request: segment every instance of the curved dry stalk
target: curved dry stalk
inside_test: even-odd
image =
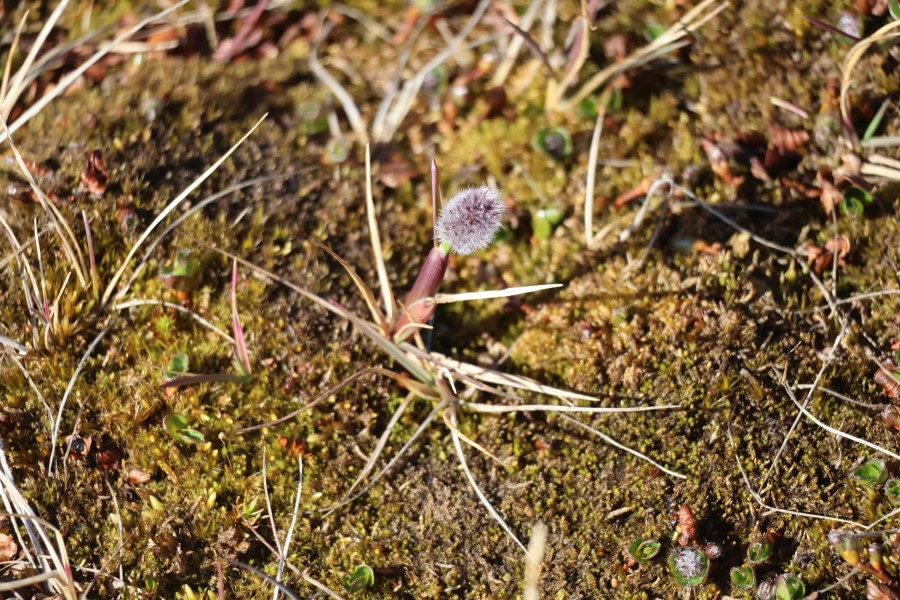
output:
[[[29,185],[48,217],[54,229],[56,230],[64,251],[70,263],[75,270],[82,288],[87,287],[86,268],[80,248],[72,230],[59,210],[40,188],[11,137],[11,130],[4,118],[0,117],[0,122],[3,126],[3,132],[13,152],[17,165],[24,176]]]
[[[674,477],[681,479],[687,479],[687,476],[669,469],[642,453],[619,442],[611,437],[592,427],[578,420],[560,413],[559,417],[564,420],[572,423],[590,432],[599,437],[606,443],[649,463],[658,469]]]
[[[302,453],[298,455],[298,486],[295,496],[292,517],[281,553],[276,577],[276,581],[281,581],[289,550],[299,514],[300,503],[303,483],[303,457]],[[273,600],[278,600],[279,589],[277,587],[273,594]],[[276,542],[277,544],[277,531],[275,531]]]
[[[847,324],[845,323],[825,357],[813,383],[806,395],[802,406],[798,403],[787,385],[786,381],[782,381],[792,400],[799,405],[800,411],[795,418],[782,443],[772,460],[770,466],[759,485],[764,485],[773,471],[781,455],[784,451],[791,436],[795,430],[799,423],[801,416],[806,413],[806,409],[822,378],[826,369],[831,362],[846,333],[847,328]]]
[[[63,412],[70,394],[79,375],[87,360],[93,352],[96,347],[106,334],[111,330],[112,324],[110,323],[95,337],[82,356],[71,378],[62,398],[53,426],[51,437],[51,454],[48,463],[47,473],[52,476],[54,468],[56,452],[56,445]]]
[[[313,44],[309,52],[307,61],[310,70],[317,79],[338,99],[353,130],[361,143],[368,143],[368,136],[365,124],[360,111],[350,93],[323,67],[318,58],[318,48],[320,43],[330,32],[333,27],[333,23],[327,23],[322,29],[321,35]]]
[[[839,399],[862,407],[879,409],[884,407],[884,404],[874,403],[868,403],[860,401],[838,392],[822,386],[817,386],[817,389]],[[815,386],[811,384],[798,384],[797,389],[811,389]]]
[[[613,408],[609,407],[589,407],[562,405],[538,404],[506,405],[496,405],[480,403],[466,402],[461,406],[473,412],[493,414],[500,414],[514,412],[543,412],[566,413],[586,413],[590,414],[605,413],[625,413],[680,409],[681,405],[666,405]]]
[[[601,101],[598,114],[592,134],[588,157],[587,173],[585,187],[584,214],[585,238],[585,246],[589,249],[593,249],[593,211],[594,191],[599,150],[600,141],[606,114],[606,98],[604,97]]]
[[[413,393],[409,393],[397,409],[392,415],[384,431],[378,441],[375,448],[370,455],[364,467],[351,486],[345,493],[339,504],[349,497],[357,486],[364,481],[366,477],[374,467],[376,461],[383,451],[394,428],[410,404],[416,397]]]
[[[651,189],[655,191],[657,184],[662,183],[667,185],[683,194],[694,202],[701,208],[735,230],[748,235],[750,239],[761,245],[786,254],[799,262],[803,263],[802,257],[795,249],[772,242],[758,235],[749,229],[742,226],[709,203],[703,200],[686,188],[676,183],[668,177],[663,177],[655,181]],[[835,299],[819,277],[809,268],[803,268],[804,271],[822,293],[825,300],[833,312],[837,312]],[[645,200],[645,206],[651,193],[650,191]]]
[[[9,127],[8,132],[0,133],[0,143],[6,140],[10,134],[14,133],[28,122],[47,105],[62,94],[91,67],[98,62],[120,44],[151,23],[162,19],[186,4],[189,0],[181,0],[175,4],[141,21],[121,34],[60,80],[51,91],[24,111]]]
[[[146,266],[153,251],[163,239],[167,235],[178,227],[189,218],[210,204],[236,192],[255,185],[288,177],[287,173],[257,177],[234,184],[207,197],[193,205],[170,224],[151,242],[147,246],[145,251],[126,283],[116,296],[123,297],[141,274]]]
[[[325,512],[326,516],[334,511],[339,509],[351,503],[369,491],[399,460],[438,415],[449,403],[445,401],[440,401],[432,410],[420,424],[409,438],[386,465],[360,490],[354,495],[341,500],[336,504],[327,508],[319,509],[309,512]]]
[[[399,381],[405,380],[402,376],[389,370],[378,367],[369,367],[355,373],[346,378],[334,386],[307,403],[302,407],[290,413],[272,421],[257,425],[232,430],[230,433],[238,435],[265,428],[282,423],[295,417],[311,409],[324,400],[335,394],[353,382],[368,375],[377,374],[387,376]]]
[[[879,29],[871,35],[855,44],[849,51],[842,67],[841,80],[840,107],[842,120],[846,128],[855,135],[850,116],[849,89],[853,82],[853,71],[864,54],[873,44],[900,36],[900,32],[893,31],[900,27],[900,21],[894,20]]]
[[[487,457],[493,460],[501,467],[507,467],[506,463],[474,440],[461,432],[450,417],[450,411],[444,411],[442,416],[445,423],[449,430],[463,441],[474,449],[479,451]]]
[[[578,400],[592,402],[599,402],[603,400],[592,396],[560,389],[545,385],[526,377],[505,373],[476,365],[453,359],[436,352],[432,352],[431,356],[452,372],[469,376],[479,381],[496,385],[502,385],[558,398],[562,400]]]
[[[726,431],[735,457],[736,462],[746,487],[755,501],[762,507],[770,511],[799,517],[803,517],[821,520],[838,522],[860,527],[866,527],[860,523],[843,518],[804,512],[787,509],[782,509],[766,504],[756,490],[754,490],[744,469],[731,433],[730,423]]]
[[[470,17],[457,35],[452,38],[445,49],[427,63],[405,82],[391,107],[383,112],[384,119],[376,119],[372,124],[372,137],[375,142],[385,142],[390,141],[411,109],[414,100],[429,73],[442,64],[456,52],[460,44],[476,26],[490,5],[492,0],[481,0],[472,12]],[[380,109],[378,116],[382,116]]]
[[[3,119],[7,119],[12,109],[25,87],[23,83],[37,56],[46,40],[68,4],[70,0],[61,0],[50,14],[40,30],[22,64],[17,70],[15,76],[8,80],[11,60],[27,16],[27,10],[16,32],[14,43],[8,58],[6,70],[4,74],[2,90],[0,94],[0,113]]]
[[[451,429],[451,435],[456,453],[465,475],[468,480],[471,487],[478,498],[501,528],[524,552],[529,561],[533,560],[530,555],[527,548],[518,538],[483,493],[470,470],[466,460],[460,443],[460,439],[455,430]],[[451,413],[450,417],[455,424],[455,413]]]
[[[231,344],[235,344],[235,339],[230,335],[207,320],[197,313],[179,304],[161,300],[149,299],[136,299],[112,305],[110,311],[119,311],[137,307],[150,305],[157,306],[161,306],[175,310],[190,317],[202,325],[220,336]]]
[[[381,242],[376,219],[372,188],[371,162],[369,145],[367,142],[365,153],[365,171],[366,183],[365,188],[366,208],[370,240],[384,306],[384,315],[382,319],[385,325],[393,321],[394,301],[392,290],[388,279]],[[380,314],[376,305],[373,311],[377,319]]]
[[[865,446],[891,457],[896,460],[900,460],[900,455],[874,443],[841,431],[826,424],[817,418],[803,405],[797,400],[786,381],[781,382],[789,396],[801,413],[818,426],[826,431],[835,435]]]
[[[251,135],[267,116],[265,113],[242,137],[211,166],[182,191],[175,199],[171,201],[145,230],[131,248],[117,271],[107,286],[101,298],[101,304],[107,304],[134,255],[156,227],[204,181],[213,174],[224,161],[228,159],[235,150]]]
[[[373,292],[365,283],[352,266],[329,248],[315,240],[315,245],[325,251],[343,267],[364,298],[365,302],[371,313],[373,318],[380,326],[383,332],[387,332],[390,330],[389,319],[379,308]],[[376,252],[376,263],[380,254],[380,245],[379,252]]]
[[[549,87],[546,105],[557,112],[568,112],[585,98],[621,74],[651,61],[689,43],[684,38],[723,11],[729,4],[727,0],[713,7],[718,0],[704,0],[689,11],[671,27],[650,43],[634,52],[623,61],[611,64],[593,76],[578,89],[571,97],[562,98],[570,82]]]
[[[29,385],[34,391],[40,401],[47,411],[49,427],[52,430],[54,420],[53,417],[53,412],[45,398],[20,360],[15,355],[9,355],[9,357],[19,369],[25,378]],[[0,336],[0,344],[4,343],[3,342],[2,336]]]

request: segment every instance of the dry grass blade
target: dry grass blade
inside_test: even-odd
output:
[[[7,74],[4,74],[4,81],[3,92],[0,96],[0,111],[4,120],[8,117],[15,103],[24,89],[23,83],[44,43],[68,4],[69,0],[62,0],[48,17],[33,43],[30,51],[12,79],[8,88],[5,85]],[[17,30],[16,42],[20,36]],[[23,17],[20,28],[25,22]],[[12,51],[9,56],[12,57]]]
[[[48,462],[47,473],[52,476],[54,470],[57,440],[63,412],[70,394],[78,377],[86,362],[99,343],[110,330],[112,325],[108,325],[95,337],[82,356],[68,384],[60,403],[56,418],[54,420],[51,438],[51,453]]]
[[[539,584],[540,573],[547,541],[547,528],[542,522],[537,522],[533,527],[527,550],[530,560],[526,562],[525,569],[523,600],[540,600]]]
[[[885,25],[869,36],[858,42],[851,48],[846,57],[842,68],[841,79],[840,106],[842,120],[846,128],[856,137],[850,117],[849,91],[853,81],[853,73],[858,63],[869,48],[876,43],[900,36],[900,32],[894,31],[900,27],[900,21],[895,20]]]
[[[642,65],[679,47],[684,44],[683,38],[713,18],[728,6],[728,1],[712,6],[719,0],[705,0],[688,12],[671,27],[649,44],[634,52],[625,60],[610,65],[596,74],[583,84],[573,96],[563,99],[562,95],[570,82],[564,80],[549,97],[547,105],[560,112],[567,112],[600,87],[606,84],[622,73]]]
[[[367,215],[370,237],[380,289],[384,304],[384,312],[387,324],[393,321],[394,300],[387,274],[380,237],[377,225],[372,189],[372,181],[370,151],[368,143],[366,145],[365,157],[366,173],[366,186],[365,190]]]
[[[563,414],[558,416],[564,420],[580,427],[599,437],[606,443],[649,463],[669,475],[681,479],[687,479],[687,476],[669,469],[645,455],[629,447],[606,435],[600,431],[578,420]]]
[[[11,137],[11,131],[4,118],[0,117],[0,123],[2,123],[6,141],[8,141],[13,152],[17,165],[26,179],[57,233],[65,253],[76,273],[82,288],[87,287],[86,270],[83,257],[74,234],[62,215],[53,203],[40,188],[37,183]]]
[[[118,295],[124,296],[143,271],[153,251],[166,236],[181,225],[186,220],[209,205],[234,193],[255,185],[286,178],[286,174],[279,174],[254,178],[232,185],[209,196],[193,205],[170,224],[151,242],[147,245],[141,259]]]
[[[834,435],[868,447],[892,458],[896,460],[900,460],[900,455],[874,443],[864,439],[845,433],[824,423],[817,418],[806,408],[805,404],[801,404],[794,395],[786,381],[783,381],[782,384],[792,401],[797,406],[801,413],[822,429]]]
[[[515,287],[498,290],[449,294],[445,294],[441,293],[434,296],[430,301],[436,304],[440,304],[511,297],[513,296],[527,294],[562,287],[563,284],[555,284],[545,284]]]
[[[375,142],[387,142],[393,139],[394,135],[411,109],[413,101],[424,83],[426,76],[457,52],[461,43],[475,27],[490,5],[492,0],[480,0],[467,21],[457,35],[452,38],[445,49],[415,73],[410,79],[405,82],[395,100],[389,109],[383,111],[379,110],[379,116],[383,115],[384,119],[376,119],[372,126],[372,137]]]
[[[303,483],[303,455],[298,453],[298,484],[295,496],[292,516],[279,561],[276,581],[280,582],[282,578],[287,557],[293,536],[300,510],[300,505]],[[273,595],[273,600],[278,600],[279,590],[277,587]],[[274,534],[277,539],[277,530]]]
[[[601,100],[598,114],[592,134],[589,151],[585,189],[584,215],[585,235],[585,244],[589,249],[593,249],[593,226],[594,194],[599,146],[606,114],[606,100],[605,95]]]
[[[319,510],[328,514],[345,506],[363,495],[389,471],[405,454],[405,453],[425,430],[429,427],[432,422],[444,409],[448,404],[445,400],[435,406],[429,414],[418,426],[411,436],[384,467],[356,494],[345,499],[328,508]]]
[[[589,407],[562,405],[536,404],[508,405],[498,405],[467,402],[462,406],[467,410],[474,412],[490,414],[500,414],[512,412],[544,412],[598,414],[646,412],[661,410],[671,410],[680,409],[680,405],[663,405],[613,408],[609,407]]]
[[[180,304],[160,300],[150,299],[137,299],[113,305],[110,308],[111,311],[119,311],[142,306],[162,306],[179,312],[188,316],[232,344],[236,343],[235,339],[230,335],[207,320],[200,315]]]
[[[0,135],[0,143],[42,111],[44,107],[62,94],[91,67],[98,62],[119,44],[129,38],[149,24],[162,19],[186,4],[189,0],[182,0],[172,6],[141,21],[118,36],[104,48],[98,51],[87,60],[65,76],[53,87],[52,91],[25,110],[10,126],[8,131]]]
[[[101,299],[101,303],[105,305],[110,299],[115,290],[118,283],[127,268],[129,263],[140,247],[156,227],[204,181],[212,175],[219,167],[256,129],[268,115],[263,115],[238,142],[234,145],[218,160],[186,188],[173,200],[163,210],[145,230],[132,247],[109,283]]]
[[[517,375],[509,374],[456,360],[437,353],[431,354],[454,373],[460,373],[486,383],[497,385],[503,385],[515,388],[534,392],[564,400],[579,400],[598,403],[601,399],[591,396],[547,386],[531,379]]]
[[[393,414],[390,419],[377,443],[375,448],[370,455],[364,467],[337,505],[340,506],[349,499],[351,495],[358,485],[362,483],[374,467],[377,460],[383,451],[387,443],[394,428],[410,404],[417,397],[413,394],[409,393]]]
[[[235,342],[234,344],[235,352],[244,370],[243,376],[250,375],[252,371],[245,338],[243,330],[239,318],[236,295],[238,274],[236,259],[233,264],[231,291],[232,317],[232,324]]]
[[[27,20],[29,12],[26,9],[15,31],[14,37],[8,53],[5,67],[3,72],[2,81],[0,84],[0,113],[4,118],[8,118],[8,113],[2,110],[2,106],[6,104],[8,100],[8,89],[9,79],[12,69],[12,60],[17,51],[21,33]]]
[[[496,462],[498,466],[503,467],[507,466],[505,462],[472,439],[461,432],[450,417],[450,411],[445,411],[442,416],[445,424],[451,432],[453,434],[474,449]]]
[[[839,333],[824,359],[815,379],[804,400],[799,412],[795,418],[784,439],[781,445],[773,458],[768,470],[763,478],[761,485],[765,483],[773,471],[781,455],[784,451],[790,438],[798,425],[801,417],[805,412],[808,405],[824,375],[826,369],[833,359],[836,352],[842,342],[847,330],[847,325],[845,324]],[[792,392],[788,391],[792,400],[796,402]]]
[[[353,130],[356,134],[359,142],[368,143],[368,134],[361,113],[352,96],[322,65],[318,58],[318,46],[331,30],[334,24],[329,23],[323,27],[320,37],[313,45],[308,56],[308,66],[313,75],[338,99]]]
[[[483,493],[470,470],[464,455],[460,442],[460,438],[456,431],[451,428],[451,435],[456,453],[465,474],[473,491],[495,521],[499,524],[501,528],[525,553],[529,561],[533,560],[524,544],[518,538]],[[455,420],[455,416],[451,414],[451,419]]]
[[[334,386],[307,403],[302,407],[290,413],[272,421],[252,426],[233,430],[231,433],[238,435],[273,426],[291,419],[311,409],[318,404],[340,391],[348,385],[359,379],[369,375],[376,374],[387,376],[395,379],[400,377],[398,374],[379,367],[370,367],[362,370],[346,378]]]
[[[343,267],[359,290],[363,297],[374,319],[381,327],[383,332],[388,332],[390,329],[389,321],[378,307],[374,294],[357,273],[353,267],[325,245],[315,242],[315,244],[327,253]]]
[[[737,465],[747,489],[755,501],[762,507],[772,512],[780,513],[798,517],[805,517],[820,520],[839,522],[859,527],[866,527],[859,523],[851,520],[830,516],[779,508],[766,504],[756,490],[754,490],[744,469],[738,452],[731,433],[730,423],[727,429],[727,433]]]

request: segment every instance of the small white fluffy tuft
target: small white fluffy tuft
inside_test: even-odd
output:
[[[502,200],[500,191],[485,185],[464,189],[455,194],[443,208],[437,221],[435,235],[440,242],[449,244],[457,254],[469,254],[477,250],[486,248],[493,240],[505,211],[505,205]]]

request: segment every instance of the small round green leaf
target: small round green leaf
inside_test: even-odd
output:
[[[173,356],[170,360],[165,375],[166,380],[171,380],[188,372],[189,366],[189,360],[187,354],[183,353],[180,353]]]
[[[884,462],[877,459],[873,459],[863,464],[854,471],[851,476],[865,487],[875,487],[883,485],[886,481],[888,477],[888,472]]]
[[[633,540],[627,547],[627,552],[630,557],[640,563],[645,564],[659,553],[661,546],[657,540],[653,539],[648,540],[638,537]]]
[[[776,598],[779,600],[798,600],[805,597],[806,593],[804,583],[798,578],[790,574],[784,574],[778,577],[776,585]]]
[[[189,428],[187,418],[183,415],[175,413],[168,416],[165,420],[164,424],[165,428],[176,440],[186,443],[198,443],[206,441],[203,434],[196,430]]]
[[[753,589],[756,584],[756,580],[754,568],[750,565],[746,564],[739,567],[733,567],[730,571],[731,582],[734,589],[741,591],[747,591]]]
[[[747,555],[748,562],[752,565],[757,565],[766,562],[771,556],[773,551],[773,547],[770,541],[765,538],[760,538],[753,541],[748,548]]]
[[[341,584],[347,592],[357,592],[374,585],[374,571],[367,565],[363,564],[358,566],[355,571],[344,578]]]
[[[535,237],[539,239],[548,239],[552,233],[553,228],[563,219],[565,213],[561,207],[554,205],[549,205],[539,209],[532,215],[532,226]]]
[[[692,588],[703,584],[707,577],[710,565],[709,558],[698,548],[691,546],[675,548],[668,556],[668,564],[674,580],[678,585],[688,588]]]
[[[553,128],[543,128],[536,133],[532,141],[534,148],[557,161],[561,161],[572,153],[573,146],[571,137],[569,133],[566,129],[559,127]]]
[[[893,478],[886,481],[885,486],[885,493],[890,503],[894,506],[900,506],[900,479],[896,478]]]

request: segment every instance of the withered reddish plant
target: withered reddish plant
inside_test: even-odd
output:
[[[414,284],[405,299],[402,313],[394,325],[393,332],[396,341],[402,341],[413,335],[418,325],[426,324],[435,313],[435,305],[431,300],[438,291],[445,276],[450,252],[465,255],[487,247],[493,240],[505,211],[500,191],[485,185],[463,189],[453,196],[442,209],[434,224],[434,245],[427,256]],[[436,163],[432,160],[432,201],[436,214],[437,180]]]

